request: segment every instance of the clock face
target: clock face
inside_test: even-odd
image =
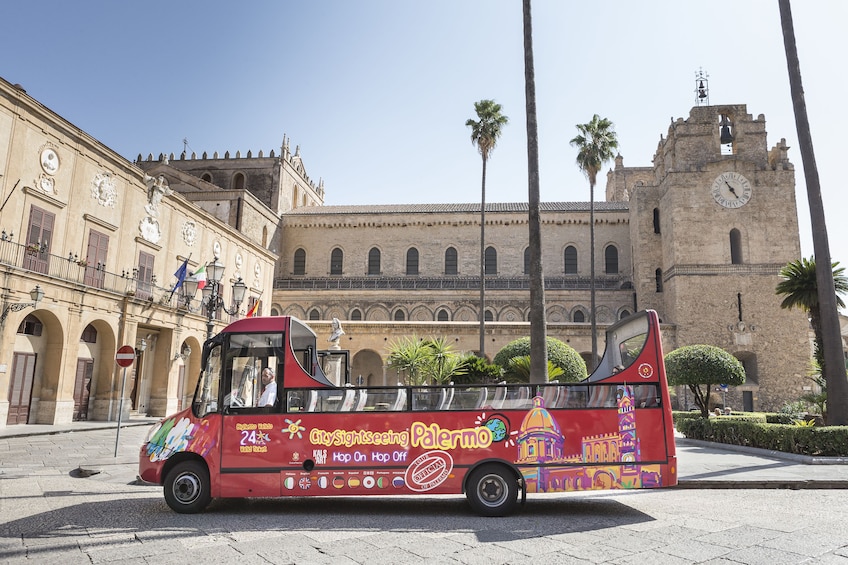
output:
[[[711,192],[714,199],[719,205],[728,208],[739,208],[745,205],[750,199],[752,195],[752,187],[750,182],[742,174],[735,172],[725,172],[718,176],[712,184]]]

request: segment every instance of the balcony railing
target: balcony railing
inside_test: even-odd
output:
[[[436,277],[361,276],[357,277],[296,277],[275,279],[274,290],[453,290],[474,290],[480,287],[480,277],[468,277],[450,276]],[[545,290],[590,290],[591,278],[579,276],[559,276],[557,277],[545,277]],[[528,276],[503,277],[486,277],[486,289],[491,290],[529,290],[530,281]],[[620,290],[632,289],[630,278],[619,275],[596,276],[595,285],[598,290]]]
[[[39,273],[65,282],[71,285],[97,289],[123,296],[128,295],[140,300],[156,303],[160,305],[175,308],[186,308],[184,301],[180,299],[179,292],[171,294],[171,288],[157,286],[154,281],[139,280],[136,269],[126,270],[119,274],[107,271],[104,264],[90,264],[74,255],[60,256],[51,254],[46,246],[37,244],[21,244],[5,239],[0,239],[0,267],[4,267]],[[195,299],[188,306],[192,312],[199,312],[200,301]]]

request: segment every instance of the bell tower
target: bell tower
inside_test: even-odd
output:
[[[638,308],[657,308],[663,323],[675,324],[678,344],[712,344],[723,348],[741,360],[747,372],[747,383],[728,393],[728,404],[735,409],[778,409],[783,402],[799,398],[810,357],[808,326],[803,312],[780,309],[781,298],[774,293],[782,266],[800,257],[794,169],[787,157],[788,147],[783,139],[768,150],[764,115],[752,118],[745,105],[702,105],[693,107],[688,118],[672,121],[666,137],[660,140],[653,162],[654,184],[634,188],[630,199],[631,237],[634,243],[634,283]],[[704,77],[696,80],[696,95],[708,99],[708,84]]]

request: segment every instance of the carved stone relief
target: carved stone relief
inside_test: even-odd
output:
[[[109,172],[101,172],[96,175],[92,181],[92,196],[101,206],[108,207],[114,207],[117,199],[117,192],[114,180]]]

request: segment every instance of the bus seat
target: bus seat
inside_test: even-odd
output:
[[[318,396],[318,391],[312,389],[309,393],[309,400],[307,406],[307,411],[312,412],[316,411],[317,406]]]
[[[456,390],[452,387],[443,390],[442,402],[439,407],[439,410],[447,410],[449,409],[454,397],[455,391]]]
[[[492,403],[492,409],[502,409],[503,407],[507,392],[507,388],[505,386],[501,386],[496,389]],[[503,381],[500,384],[506,385],[506,381]]]
[[[396,399],[391,409],[395,411],[403,410],[405,408],[407,393],[405,388],[399,388]]]
[[[356,405],[356,411],[363,411],[365,407],[367,400],[368,396],[367,391],[363,390],[359,392],[359,397],[358,401]]]
[[[340,406],[339,411],[343,411],[345,412],[350,411],[353,407],[354,402],[356,394],[356,390],[346,390],[343,400]]]

